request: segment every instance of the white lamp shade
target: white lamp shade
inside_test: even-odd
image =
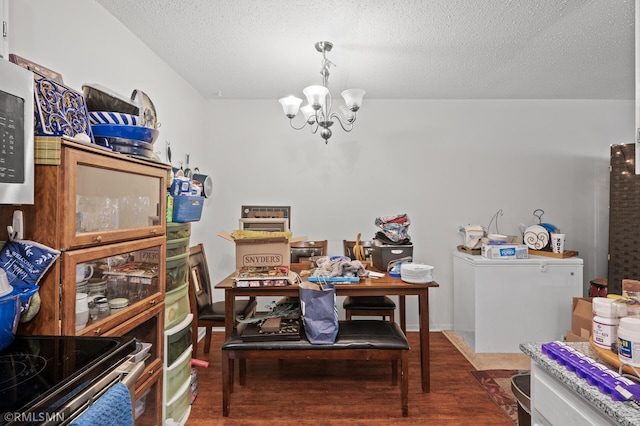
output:
[[[342,92],[341,94],[344,99],[347,106],[350,110],[355,111],[359,109],[362,104],[363,98],[366,92],[362,89],[349,89]]]
[[[294,96],[288,96],[279,100],[283,108],[284,112],[287,117],[292,118],[296,115],[303,100]]]
[[[327,88],[323,86],[317,85],[309,86],[304,89],[303,92],[306,96],[309,103],[314,109],[318,109],[325,104],[326,97],[329,92]]]
[[[301,108],[300,109],[300,110],[303,114],[305,121],[309,123],[309,124],[313,124],[315,121],[315,111],[310,104],[307,104]]]

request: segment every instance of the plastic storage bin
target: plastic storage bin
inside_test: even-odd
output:
[[[146,399],[149,393],[150,393],[150,389],[149,389],[143,393],[135,402],[135,419],[137,419],[144,413],[146,406]]]
[[[165,329],[169,329],[180,323],[190,312],[190,308],[188,292],[188,281],[177,288],[166,293],[165,298]]]
[[[166,239],[168,243],[173,240],[183,238],[190,237],[191,231],[191,224],[189,223],[168,222],[166,225],[167,227]]]
[[[177,423],[179,423],[185,415],[190,407],[190,398],[189,394],[190,390],[190,378],[187,378],[185,382],[180,386],[178,394],[173,399],[168,401],[165,406],[165,420],[172,419]]]
[[[405,257],[413,256],[413,244],[408,245],[385,245],[381,246],[373,245],[372,252],[372,260],[375,267],[382,271],[386,271],[388,267],[389,262]]]
[[[181,386],[183,386],[185,381],[188,380],[190,384],[189,389],[191,388],[191,353],[192,347],[190,346],[175,362],[174,364],[166,369],[165,376],[165,401],[171,401],[178,395]]]
[[[189,252],[174,256],[166,259],[166,291],[169,292],[179,287],[188,281],[189,263],[188,265]]]
[[[172,366],[181,355],[192,345],[191,334],[191,326],[193,315],[189,314],[181,323],[168,330],[165,330],[165,366]]]
[[[184,222],[199,221],[201,217],[204,201],[204,196],[175,196],[173,204],[173,222]]]
[[[180,255],[189,252],[189,247],[190,237],[183,237],[185,238],[180,238],[172,240],[167,240],[166,247],[166,257],[168,258]]]

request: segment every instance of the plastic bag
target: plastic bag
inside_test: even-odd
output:
[[[338,315],[336,305],[336,297],[335,288],[331,285],[320,286],[309,282],[302,282],[299,286],[299,293],[305,333],[310,344],[333,344],[338,334]]]
[[[397,214],[399,215],[377,217],[374,224],[382,230],[377,233],[377,238],[383,241],[388,240],[390,244],[399,244],[401,245],[410,243],[411,239],[408,233],[408,228],[410,224],[410,221],[407,214]]]

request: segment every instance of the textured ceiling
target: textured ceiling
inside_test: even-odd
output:
[[[320,2],[296,0],[96,0],[207,98],[240,99],[275,99],[291,94],[302,97],[302,89],[308,85],[321,83],[320,71],[321,55],[314,48],[315,42],[326,39],[335,45],[327,58],[337,65],[331,68],[329,87],[335,91],[353,87],[364,88],[371,99],[634,99],[634,0],[327,0]]]

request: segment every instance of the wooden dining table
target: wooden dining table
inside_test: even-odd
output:
[[[419,310],[419,321],[421,372],[422,391],[427,394],[430,390],[430,380],[429,325],[429,288],[440,287],[436,281],[425,284],[414,284],[405,282],[398,278],[386,274],[382,278],[363,278],[356,284],[335,284],[336,296],[380,296],[397,295],[399,299],[399,309],[400,325],[402,329],[406,331],[406,296],[418,296]],[[236,322],[234,315],[234,305],[236,297],[246,297],[253,298],[260,297],[293,296],[297,297],[299,293],[299,288],[297,284],[277,287],[234,287],[235,271],[218,283],[214,288],[224,290],[225,296],[225,336],[229,337],[234,333]]]

